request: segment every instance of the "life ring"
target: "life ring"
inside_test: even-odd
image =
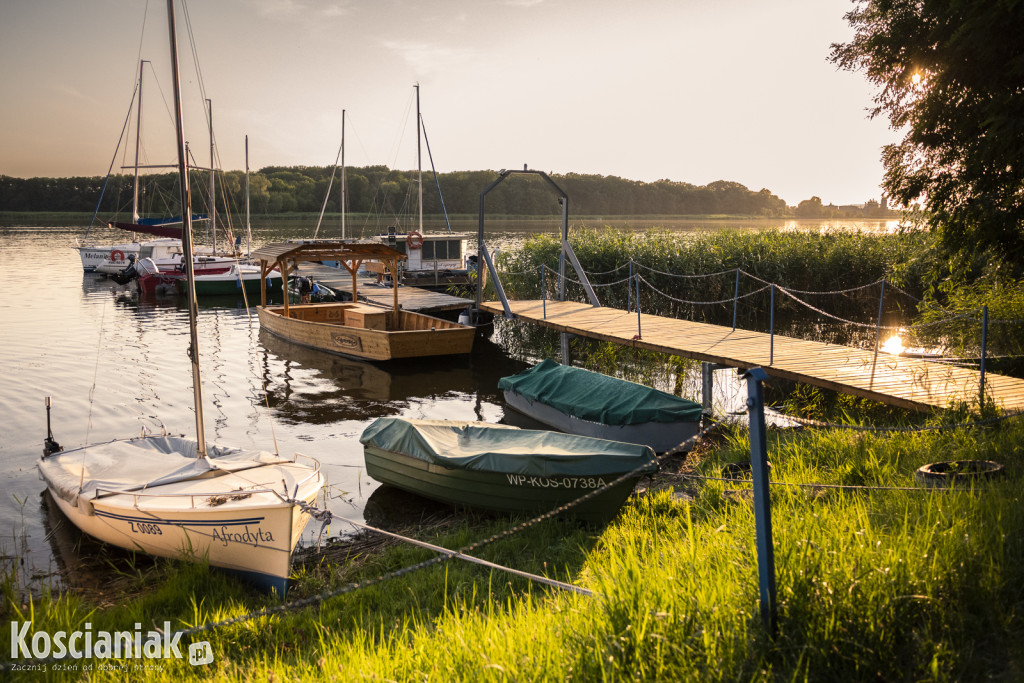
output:
[[[115,249],[111,251],[110,255],[110,259],[112,262],[123,261],[124,259],[124,253],[120,250]]]
[[[419,249],[422,247],[424,240],[422,234],[416,231],[407,234],[406,241],[410,249]]]

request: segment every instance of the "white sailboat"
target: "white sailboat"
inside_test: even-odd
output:
[[[312,504],[325,481],[317,461],[297,455],[290,460],[268,452],[223,447],[205,443],[197,325],[198,306],[194,293],[189,295],[190,342],[196,422],[196,439],[161,435],[119,440],[63,451],[48,437],[46,454],[38,461],[38,470],[62,512],[86,534],[114,545],[159,556],[208,561],[211,565],[235,571],[265,586],[285,591],[294,547],[312,512]],[[193,280],[191,212],[182,119],[173,0],[167,1],[178,145],[178,159],[184,222],[182,237],[187,279]]]
[[[128,258],[131,254],[138,254],[139,248],[133,237],[133,241],[109,245],[102,245],[81,240],[75,249],[78,249],[84,272],[95,272],[97,268],[107,263],[113,264],[119,270],[129,265]],[[136,91],[128,113],[130,117],[132,107],[136,110],[136,140],[134,170],[133,209],[133,221],[138,221],[138,201],[140,126],[142,115],[142,94],[144,66],[148,60],[140,60]],[[99,201],[93,216],[94,222],[99,209]],[[113,169],[113,161],[107,175],[108,180]],[[123,138],[119,139],[118,149]]]
[[[141,60],[135,95],[130,108],[136,113],[135,136],[135,156],[133,166],[132,217],[130,222],[112,221],[106,225],[131,233],[132,241],[109,245],[86,244],[81,240],[77,247],[85,272],[96,272],[108,275],[120,273],[137,260],[152,258],[156,266],[162,271],[171,269],[180,262],[182,217],[157,217],[141,218],[140,213],[140,159],[143,95],[143,80],[144,66],[149,60]],[[236,262],[238,254],[229,248],[218,250],[215,202],[211,200],[209,220],[212,247],[193,248],[195,259],[204,261],[204,266],[212,267],[220,262],[225,270],[230,264]],[[209,171],[209,186],[210,198],[215,197],[215,151],[212,121],[212,101],[207,99],[211,163]],[[158,237],[163,245],[177,245],[176,258],[160,260],[165,256],[173,254],[147,253],[147,246],[153,246],[154,240],[150,237],[148,242],[140,242],[137,238],[138,233]],[[145,168],[175,168],[174,165],[156,164]],[[207,220],[207,216],[193,215],[192,221]],[[91,223],[95,221],[99,208],[99,202]]]

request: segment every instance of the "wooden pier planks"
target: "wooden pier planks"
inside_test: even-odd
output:
[[[773,355],[771,337],[767,334],[645,314],[625,311],[575,302],[509,301],[512,312],[519,317],[560,331],[611,342],[739,368],[762,367],[768,374],[916,410],[944,408],[957,401],[976,402],[979,396],[980,376],[978,371],[928,360],[902,357],[879,352],[876,365],[872,351],[775,335]],[[1011,411],[1024,410],[1024,380],[986,373],[986,394],[998,406]],[[500,302],[486,302],[482,307],[498,315],[503,311]]]
[[[427,313],[441,311],[463,309],[475,303],[470,300],[415,287],[401,286],[399,290],[399,305],[404,310]],[[302,276],[309,277],[336,291],[344,291],[351,294],[352,278],[346,270],[312,263],[302,263],[298,272]],[[359,277],[357,283],[359,299],[369,303],[388,308],[392,306],[393,296],[391,287],[379,287],[374,277]]]

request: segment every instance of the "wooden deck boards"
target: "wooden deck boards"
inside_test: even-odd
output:
[[[447,294],[409,286],[400,286],[399,291],[399,305],[404,310],[427,313],[441,311],[463,309],[475,303],[471,300],[452,296]],[[315,263],[302,263],[299,269],[299,274],[313,279],[334,290],[348,292],[351,296],[352,282],[351,275],[343,269],[335,268]],[[358,298],[362,301],[387,308],[391,308],[393,304],[393,294],[391,288],[378,286],[375,277],[361,277],[357,278]]]
[[[944,408],[956,401],[976,402],[979,395],[980,376],[978,371],[923,359],[894,356],[880,352],[876,365],[872,351],[775,335],[773,359],[770,364],[771,338],[768,334],[642,314],[639,323],[640,339],[636,313],[575,302],[539,301],[510,301],[511,310],[519,317],[563,332],[739,368],[761,367],[769,374],[917,410]],[[1024,380],[986,373],[986,391],[990,399],[1005,410],[1024,410]],[[502,312],[501,302],[486,302],[483,308],[497,314]]]

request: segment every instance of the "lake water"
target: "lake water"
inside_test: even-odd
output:
[[[66,448],[162,430],[195,436],[190,367],[186,354],[189,337],[187,308],[176,298],[140,299],[99,275],[83,273],[74,243],[80,228],[0,228],[0,361],[4,380],[0,387],[0,479],[3,483],[0,514],[0,553],[23,558],[28,575],[56,580],[62,558],[54,543],[54,519],[48,520],[41,482],[34,467],[47,431],[45,397],[51,396],[53,437]],[[496,385],[499,377],[524,369],[486,339],[478,338],[473,356],[429,359],[378,366],[314,352],[260,332],[254,309],[249,315],[240,299],[200,305],[199,332],[207,441],[273,451],[275,439],[282,454],[298,452],[320,459],[327,476],[326,503],[335,513],[361,519],[366,502],[378,487],[366,477],[359,434],[379,416],[498,421],[504,413]],[[315,543],[319,526],[310,524],[302,543]],[[348,532],[351,527],[334,522],[330,535]]]
[[[66,448],[162,430],[194,436],[187,310],[177,298],[143,298],[99,275],[83,273],[74,243],[83,230],[75,227],[0,227],[0,365],[4,382],[0,383],[0,530],[0,556],[22,559],[24,576],[36,582],[61,584],[62,570],[88,554],[104,560],[112,551],[86,542],[45,504],[44,487],[34,468],[47,433],[45,397],[53,398],[52,425],[54,438]],[[366,477],[359,435],[378,416],[497,421],[504,419],[504,404],[496,386],[499,378],[526,368],[485,337],[478,337],[473,355],[376,365],[352,361],[298,347],[259,331],[258,322],[240,299],[200,303],[199,333],[207,440],[211,442],[274,451],[275,440],[282,455],[298,452],[320,459],[328,479],[324,502],[334,513],[361,520],[379,485]],[[496,244],[510,244],[538,230],[557,230],[557,223],[531,223],[522,228],[503,220],[487,227]],[[259,226],[257,244],[308,234],[308,224]],[[886,221],[843,227],[879,231],[891,229]],[[813,220],[787,229],[816,230],[834,226]],[[320,525],[309,525],[301,543],[315,544]],[[335,521],[329,531],[333,537],[350,531],[351,527]],[[682,221],[672,229],[695,230],[708,225]],[[123,234],[99,233],[98,238],[123,242]],[[117,572],[116,567],[99,561],[100,572]],[[753,229],[787,226],[757,222]],[[128,561],[114,552],[114,564]],[[456,230],[476,229],[467,222]]]

